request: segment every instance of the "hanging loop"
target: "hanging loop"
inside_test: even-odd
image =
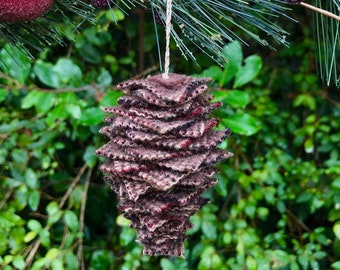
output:
[[[166,40],[165,55],[165,59],[164,72],[162,76],[164,79],[168,79],[169,78],[170,58],[170,45],[171,31],[171,27],[172,5],[172,0],[166,0]]]

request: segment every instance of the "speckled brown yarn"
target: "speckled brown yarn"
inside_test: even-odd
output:
[[[2,0],[0,3],[0,22],[23,22],[33,20],[41,16],[51,7],[55,0]]]
[[[161,75],[152,76],[141,80],[132,80],[119,84],[118,88],[123,89],[126,96],[119,98],[119,106],[102,108],[106,112],[115,116],[107,116],[104,120],[108,124],[99,131],[111,140],[95,152],[108,159],[100,168],[105,174],[105,180],[118,195],[120,203],[120,209],[128,219],[132,220],[131,227],[136,229],[138,233],[138,241],[144,246],[143,253],[149,255],[184,256],[184,250],[185,232],[192,227],[188,218],[209,201],[200,197],[203,192],[214,185],[216,181],[213,177],[216,171],[212,168],[213,164],[223,159],[229,158],[233,154],[218,149],[217,145],[229,135],[229,130],[218,131],[212,128],[219,122],[209,117],[210,112],[223,104],[219,103],[210,103],[212,97],[206,93],[207,88],[206,84],[211,80],[206,78],[195,78],[178,74],[170,74],[168,79],[163,79]]]

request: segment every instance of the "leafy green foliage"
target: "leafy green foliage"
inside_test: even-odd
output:
[[[217,101],[223,101],[224,106],[215,112],[220,121],[218,128],[230,127],[232,131],[231,137],[219,146],[233,152],[235,157],[219,165],[218,184],[204,195],[212,202],[192,217],[193,228],[189,231],[185,258],[156,258],[143,256],[141,247],[135,242],[136,232],[129,227],[129,221],[118,212],[116,198],[104,183],[97,169],[99,162],[93,151],[105,142],[98,132],[104,116],[99,106],[115,105],[120,94],[112,85],[138,74],[138,32],[132,22],[128,22],[121,11],[115,10],[117,24],[113,30],[114,20],[110,11],[100,11],[97,16],[98,24],[87,26],[82,33],[72,33],[70,25],[60,25],[70,38],[64,40],[70,46],[46,49],[35,62],[30,62],[15,49],[6,46],[0,50],[3,61],[0,66],[0,268],[5,270],[16,269],[166,269],[340,269],[340,151],[340,101],[337,93],[320,86],[313,72],[311,41],[307,38],[290,49],[283,49],[274,57],[281,65],[274,65],[271,58],[247,52],[237,42],[226,45],[222,51],[228,60],[224,67],[216,66],[202,57],[202,67],[193,66],[175,57],[174,66],[176,70],[194,73],[198,76],[211,76],[214,80],[210,88]],[[149,35],[148,50],[141,50],[145,58],[145,67],[155,67],[156,43]],[[13,62],[9,54],[17,54],[22,63]],[[146,33],[153,30],[152,24],[145,23]]]

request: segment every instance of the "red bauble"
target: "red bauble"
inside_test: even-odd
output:
[[[0,0],[0,22],[23,22],[33,20],[43,15],[51,6],[54,2],[54,0]]]

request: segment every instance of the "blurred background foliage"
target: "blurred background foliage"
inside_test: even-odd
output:
[[[93,152],[106,141],[98,132],[104,116],[99,106],[115,105],[121,93],[113,86],[124,80],[159,72],[159,65],[154,28],[150,12],[139,8],[127,17],[120,10],[114,10],[117,25],[110,11],[98,11],[95,24],[85,24],[75,33],[72,25],[59,24],[66,45],[47,48],[30,62],[21,52],[2,44],[0,55],[0,203],[0,268],[5,270],[14,269],[120,269],[124,270],[137,269],[200,269],[250,269],[340,269],[340,105],[339,90],[323,86],[316,75],[309,13],[297,8],[291,15],[299,20],[300,24],[285,21],[291,47],[278,47],[276,52],[250,42],[251,46],[242,48],[238,42],[225,45],[224,52],[230,60],[224,67],[218,66],[202,54],[196,53],[198,65],[183,59],[172,43],[172,70],[198,76],[211,76],[214,80],[210,87],[216,99],[225,103],[215,114],[220,118],[220,128],[229,127],[233,132],[231,137],[219,147],[233,151],[235,157],[219,165],[218,184],[204,195],[212,202],[192,217],[193,227],[188,233],[185,258],[166,258],[141,256],[142,248],[135,242],[136,232],[128,227],[129,222],[118,213],[116,196],[104,183],[98,169],[100,162]],[[165,34],[159,25],[161,44]]]

